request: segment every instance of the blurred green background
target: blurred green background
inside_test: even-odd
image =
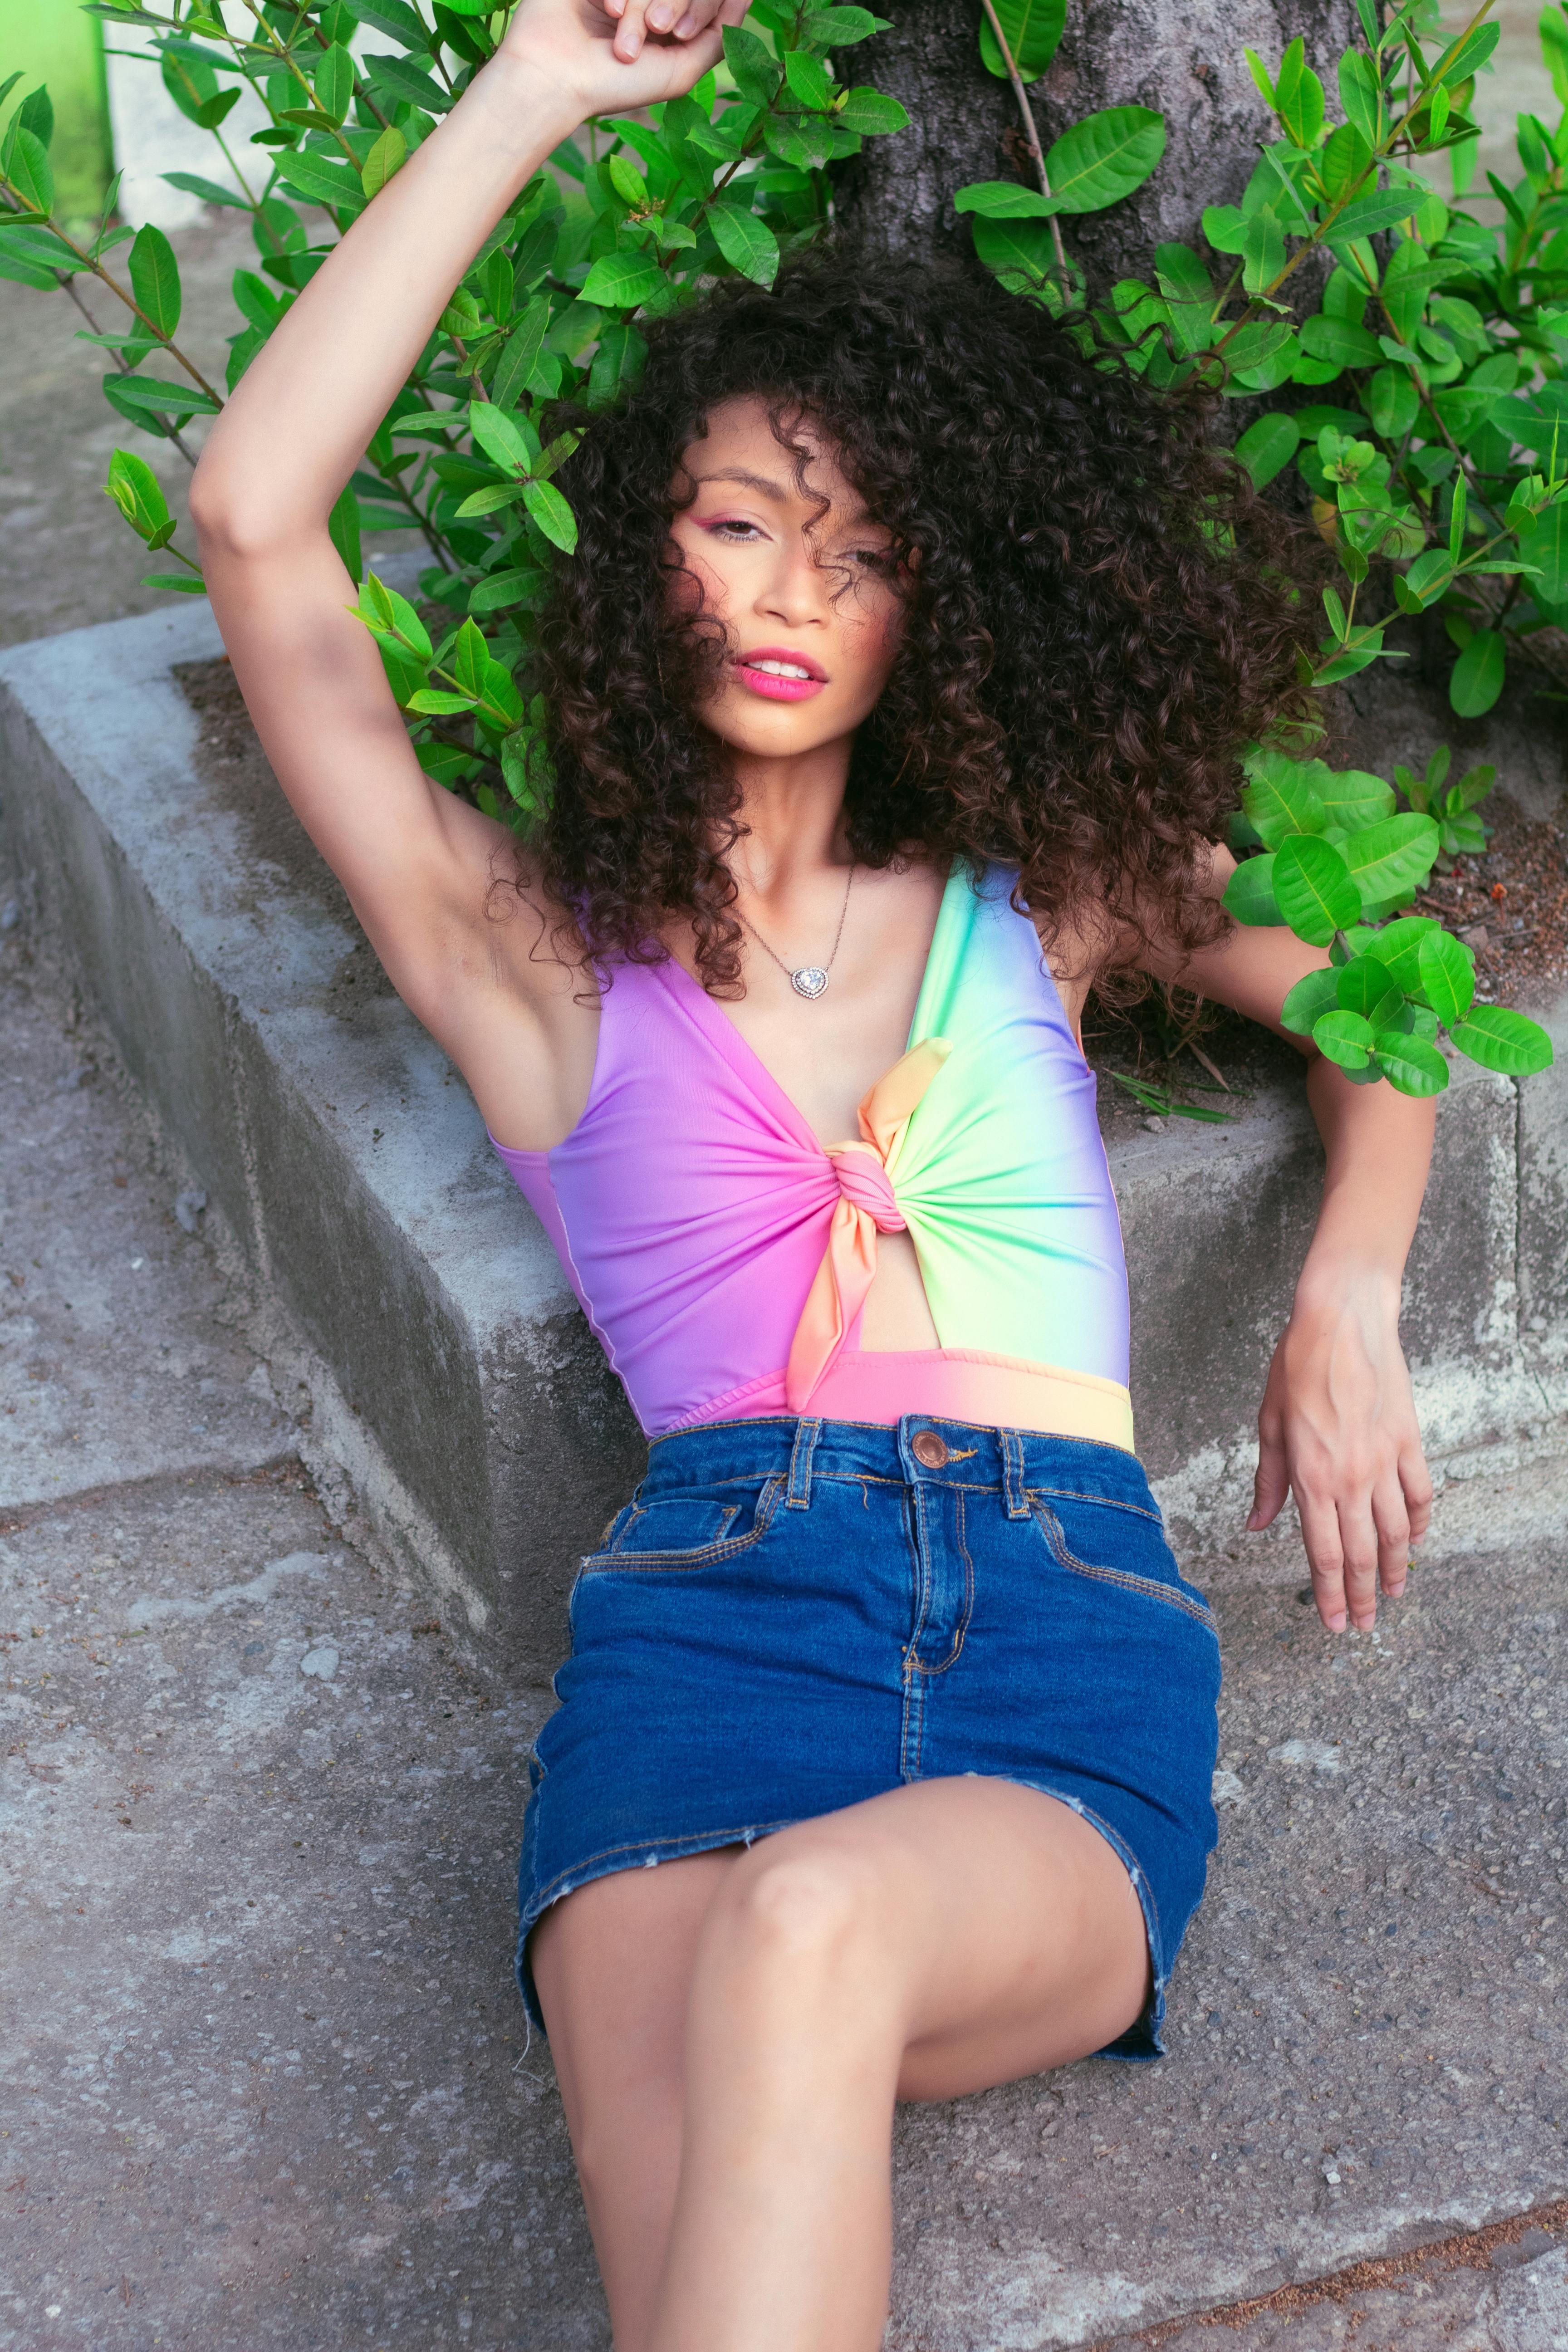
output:
[[[103,54],[102,20],[83,12],[79,0],[0,0],[0,80],[20,68],[24,77],[0,110],[0,129],[24,96],[47,81],[58,125],[51,153],[58,193],[58,213],[68,221],[98,214],[112,167]]]

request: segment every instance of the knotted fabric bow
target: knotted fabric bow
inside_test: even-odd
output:
[[[827,1244],[794,1335],[785,1377],[785,1401],[790,1412],[804,1412],[816,1388],[836,1361],[877,1272],[878,1233],[906,1231],[906,1220],[897,1202],[890,1174],[909,1121],[952,1049],[947,1040],[931,1037],[910,1050],[875,1084],[858,1106],[859,1139],[826,1147],[839,1181],[840,1194],[832,1214]]]

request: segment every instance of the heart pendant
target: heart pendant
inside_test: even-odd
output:
[[[816,967],[806,967],[790,971],[791,985],[799,995],[809,1000],[815,1000],[823,993],[827,984],[827,974],[825,970]]]

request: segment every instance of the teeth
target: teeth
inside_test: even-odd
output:
[[[772,659],[763,659],[750,662],[746,666],[761,672],[784,677],[809,681],[813,675],[809,670],[800,666]]]

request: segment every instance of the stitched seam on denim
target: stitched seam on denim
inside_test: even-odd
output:
[[[948,1655],[937,1664],[929,1665],[917,1658],[915,1664],[918,1674],[929,1680],[944,1674],[958,1661],[963,1648],[973,1603],[973,1570],[964,1534],[963,1492],[955,1494],[956,1544],[964,1567],[964,1596],[963,1608],[955,1628]]]
[[[1099,1494],[1050,1486],[1031,1486],[1025,1491],[1031,1500],[1037,1496],[1054,1496],[1059,1499],[1079,1500],[1085,1503],[1124,1511],[1150,1520],[1163,1528],[1163,1517],[1159,1510],[1126,1502]]]
[[[1170,1977],[1170,1964],[1165,1961],[1163,1929],[1152,1881],[1141,1860],[1116,1829],[1089,1804],[1042,1779],[1025,1780],[1021,1775],[999,1773],[983,1776],[1005,1780],[1051,1796],[1094,1826],[1106,1840],[1128,1871],[1135,1898],[1139,1903],[1150,1945],[1155,2003],[1162,2000]]]
[[[923,1777],[922,1761],[925,1696],[924,1678],[912,1656],[907,1654],[903,1676],[904,1698],[900,1727],[900,1779],[907,1784]]]
[[[1133,1573],[1083,1561],[1071,1552],[1054,1516],[1044,1508],[1037,1520],[1055,1557],[1066,1568],[1089,1578],[1163,1601],[1184,1612],[1218,1638],[1214,1617],[1206,1606],[1191,1601],[1185,1594]]]
[[[595,1554],[585,1557],[580,1564],[579,1577],[612,1572],[677,1571],[687,1569],[710,1566],[731,1559],[756,1543],[768,1531],[784,1483],[782,1474],[772,1474],[765,1485],[752,1528],[742,1537],[720,1541],[689,1551]]]
[[[906,1654],[907,1664],[912,1671],[920,1671],[919,1648],[930,1612],[931,1580],[930,1566],[930,1549],[923,1493],[919,1486],[910,1486],[906,1501],[912,1524],[915,1554],[917,1613]]]
[[[714,1844],[743,1843],[748,1838],[772,1833],[795,1824],[800,1817],[793,1816],[770,1823],[750,1822],[732,1829],[689,1833],[685,1837],[641,1839],[602,1849],[559,1872],[544,1887],[537,1890],[527,1908],[532,1911],[534,1918],[553,1898],[552,1891],[595,1864],[620,1853],[647,1853],[651,1846],[689,1847],[697,1852]]]

